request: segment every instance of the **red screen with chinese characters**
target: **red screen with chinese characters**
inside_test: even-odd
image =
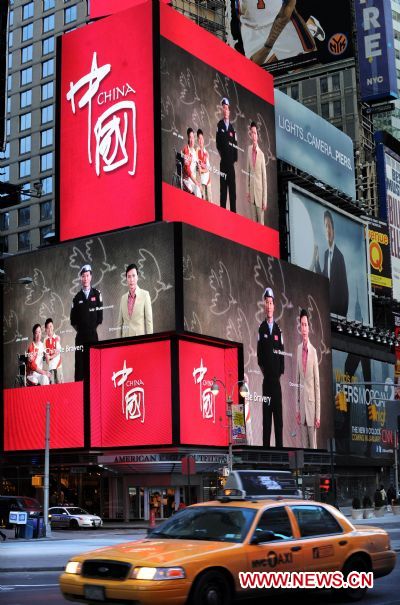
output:
[[[236,351],[236,364],[232,356],[231,349],[190,342],[182,341],[179,344],[180,392],[180,443],[185,444],[191,444],[217,446],[226,446],[228,442],[228,419],[226,415],[226,396],[223,386],[219,383],[220,391],[215,397],[211,392],[213,377],[217,378],[226,385],[228,395],[232,390],[232,386],[238,382],[238,364]],[[237,404],[237,389],[234,388],[233,401]]]
[[[18,388],[16,389],[4,389],[4,451],[45,449],[45,431],[46,403],[50,401],[50,445],[51,449],[84,447],[83,414],[83,382],[54,385]]]
[[[61,52],[60,123],[60,179],[59,188],[60,210],[60,239],[65,240],[153,221],[155,217],[154,182],[154,164],[152,14],[151,2],[146,1],[136,6],[64,35],[62,39]]]
[[[90,352],[90,403],[91,447],[110,447],[170,444],[172,439],[171,378],[170,341],[157,341],[153,342],[103,348],[92,348]]]

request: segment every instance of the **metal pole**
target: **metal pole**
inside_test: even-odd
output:
[[[228,396],[226,400],[227,407],[226,414],[228,418],[228,437],[229,441],[228,442],[229,446],[228,453],[228,464],[229,474],[233,473],[232,472],[233,466],[233,460],[232,437],[232,398]]]
[[[398,497],[399,492],[398,471],[398,448],[399,444],[398,439],[398,433],[396,430],[395,434],[395,438],[394,457],[394,466],[395,482],[396,500]]]
[[[44,532],[46,537],[51,536],[51,526],[49,522],[48,514],[49,504],[49,460],[50,438],[50,402],[46,402],[46,411],[45,434],[45,453],[44,476]]]

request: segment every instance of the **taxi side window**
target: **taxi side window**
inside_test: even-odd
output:
[[[258,523],[255,531],[255,535],[263,531],[273,531],[277,540],[283,540],[292,538],[293,536],[291,524],[286,509],[283,507],[274,507],[264,511]]]
[[[300,506],[293,506],[292,510],[297,520],[299,526],[301,537],[307,537],[330,534],[343,533],[343,529],[331,513],[324,508],[319,506],[306,505]]]

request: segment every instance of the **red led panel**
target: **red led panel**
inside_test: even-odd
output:
[[[168,444],[172,443],[172,425],[170,341],[157,341],[149,343],[94,349],[90,350],[90,401],[91,447],[111,447]]]
[[[236,354],[236,363],[232,354],[232,349],[228,349],[185,341],[180,341],[179,346],[179,359],[180,375],[179,379],[180,391],[180,443],[185,444],[192,444],[216,446],[226,446],[228,442],[228,419],[226,415],[226,395],[231,395],[232,387],[238,379],[237,350]],[[215,376],[227,386],[226,394],[223,386],[219,383],[220,390],[218,395],[214,396],[211,392],[211,387]],[[233,401],[237,404],[237,388],[234,388]]]
[[[152,40],[152,8],[150,2],[144,2],[129,9],[67,34],[62,38],[60,108],[60,239],[65,240],[153,221],[155,217],[154,184],[153,71]]]
[[[50,402],[50,445],[51,449],[84,447],[83,416],[83,386],[82,382],[54,385],[8,389],[4,389],[4,451],[45,449],[45,430],[46,402]]]

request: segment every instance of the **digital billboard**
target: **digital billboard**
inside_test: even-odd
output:
[[[332,350],[333,372],[333,383],[335,399],[335,431],[336,453],[347,455],[357,455],[366,459],[392,458],[397,426],[397,418],[400,412],[400,401],[395,399],[394,376],[394,365],[352,353]]]
[[[357,39],[360,95],[362,102],[376,102],[398,98],[396,59],[394,39],[392,7],[390,0],[355,0],[354,4],[357,30]]]
[[[154,109],[152,35],[152,2],[144,2],[139,5],[63,35],[61,39],[61,80],[59,92],[59,140],[60,148],[59,171],[60,239],[65,240],[153,221],[155,217],[154,178]]]
[[[351,12],[349,4],[346,0],[338,0],[333,9],[330,4],[316,0],[295,0],[287,3],[280,0],[262,0],[258,1],[242,0],[227,0],[226,6],[227,42],[245,56],[252,59],[271,73],[278,75],[320,64],[324,64],[353,57]]]
[[[380,220],[368,218],[368,225],[369,255],[369,264],[371,284],[375,289],[388,291],[391,295],[392,281],[390,255],[390,245],[388,225]]]
[[[392,276],[393,298],[400,302],[400,157],[393,151],[381,144],[377,144],[377,163],[378,181],[380,197],[380,214],[383,219],[387,220],[389,231],[391,258]]]
[[[276,151],[275,147],[274,96],[272,77],[236,53],[217,38],[167,6],[161,5],[160,42],[161,132],[163,196],[163,219],[183,221],[279,257]]]
[[[354,153],[354,146],[350,137],[309,109],[275,88],[275,107],[276,149],[277,157],[355,199],[356,195],[355,186]]]
[[[245,413],[247,444],[263,446],[264,434],[263,422],[275,402],[266,391],[271,371],[264,366],[264,377],[259,362],[264,365],[264,352],[258,348],[261,340],[271,346],[272,364],[281,370],[277,380],[281,385],[282,447],[304,447],[304,425],[315,428],[316,447],[325,449],[328,438],[333,436],[332,370],[330,340],[329,285],[326,278],[238,244],[183,224],[183,277],[184,325],[186,330],[200,334],[212,334],[217,337],[243,343],[244,374],[249,387],[249,394],[245,402]],[[263,296],[266,287],[272,288],[274,296],[273,320],[278,324],[268,341],[265,322],[266,312]],[[302,350],[303,336],[301,332],[299,318],[302,308],[308,312],[308,355],[305,374],[303,367]],[[309,389],[311,417],[304,423],[303,408],[305,388]],[[271,432],[269,446],[276,446],[276,439]],[[275,417],[271,425],[275,432]],[[303,386],[307,374],[307,387]]]
[[[172,404],[171,381],[171,357],[170,342],[166,340],[101,348],[92,347],[90,351],[90,403],[91,447],[134,446],[168,444],[172,444]]]
[[[330,311],[334,315],[369,324],[371,319],[371,298],[369,290],[367,253],[365,232],[366,224],[362,221],[337,209],[302,189],[290,183],[289,192],[290,261],[294,264],[329,278],[330,302]]]
[[[180,400],[180,443],[187,444],[226,446],[229,440],[229,424],[227,411],[239,413],[239,406],[243,407],[244,403],[238,400],[238,361],[236,349],[228,349],[187,341],[179,341],[179,378]],[[235,423],[235,434],[232,430],[232,441],[237,442],[239,424],[244,428],[244,417],[242,413],[242,423]],[[213,394],[212,389],[214,378],[218,381],[219,390],[218,394]],[[227,404],[226,400],[232,394],[232,403]]]
[[[77,363],[84,362],[84,351],[87,343],[125,337],[129,337],[175,329],[174,226],[159,223],[105,235],[92,237],[61,244],[50,249],[44,248],[21,256],[5,259],[5,270],[10,283],[4,286],[3,323],[3,362],[5,387],[21,386],[25,384],[45,384],[49,382],[67,382],[81,380],[83,376],[77,376]],[[80,275],[82,267],[92,269]],[[132,264],[136,264],[136,269],[126,270]],[[88,298],[82,291],[88,286]],[[47,319],[52,319],[52,326],[46,324]],[[90,280],[89,285],[83,282]]]

